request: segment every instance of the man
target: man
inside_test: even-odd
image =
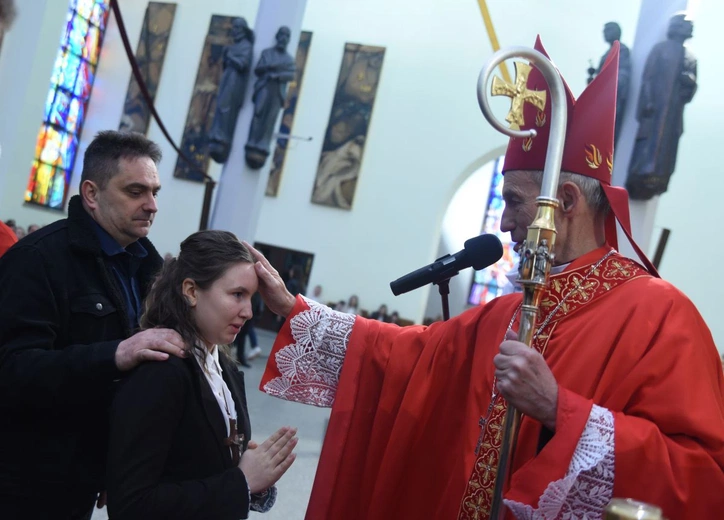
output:
[[[569,120],[557,197],[555,268],[541,300],[532,349],[515,340],[520,318],[521,294],[511,294],[429,327],[397,327],[336,312],[302,298],[294,299],[283,290],[279,276],[259,253],[257,267],[262,294],[271,310],[288,317],[273,348],[260,388],[271,395],[333,409],[307,514],[308,519],[488,519],[500,450],[502,422],[508,402],[523,413],[504,503],[517,518],[601,518],[604,506],[614,497],[628,497],[659,505],[670,519],[703,518],[724,508],[724,378],[710,333],[693,304],[677,290],[615,251],[615,220],[629,233],[626,191],[610,186],[614,130],[617,46],[605,67],[576,102],[568,91]],[[536,124],[537,138],[511,139],[506,156],[503,194],[506,204],[501,226],[520,247],[534,215],[550,129],[550,105],[543,112],[526,103],[524,129]],[[529,90],[545,90],[546,84],[536,68],[526,82]],[[655,273],[643,254],[642,261]]]
[[[163,329],[148,330],[134,335],[142,309],[142,301],[162,262],[147,236],[157,210],[156,197],[160,187],[156,165],[162,155],[156,145],[141,135],[106,131],[100,133],[86,149],[79,195],[70,199],[68,217],[31,234],[0,258],[0,415],[0,519],[89,519],[97,494],[103,490],[108,425],[106,416],[112,395],[113,382],[144,360],[166,360],[170,354],[182,355],[183,342],[176,332]]]

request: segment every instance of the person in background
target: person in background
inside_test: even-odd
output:
[[[142,302],[163,261],[147,237],[158,208],[156,197],[161,187],[156,166],[162,155],[157,145],[139,134],[105,131],[98,134],[86,149],[80,183],[80,194],[69,199],[68,218],[53,223],[23,239],[0,258],[0,474],[0,516],[3,520],[46,519],[88,520],[99,493],[103,493],[108,434],[108,412],[116,381],[141,363],[186,355],[180,335],[169,329],[151,329],[136,333]]]
[[[187,520],[230,520],[248,517],[250,511],[266,512],[271,508],[276,498],[275,483],[295,461],[296,429],[283,427],[259,445],[251,440],[251,429],[242,373],[236,370],[226,348],[252,316],[252,296],[257,290],[257,279],[251,254],[231,232],[217,230],[195,232],[182,243],[178,257],[165,264],[147,298],[141,326],[145,331],[160,328],[175,330],[183,339],[185,358],[172,358],[168,362],[143,364],[125,379],[117,393],[110,413],[111,427],[108,461],[108,512],[114,520],[155,520],[161,518],[183,518]]]
[[[388,316],[388,309],[386,305],[382,304],[377,311],[374,311],[369,317],[371,319],[383,322],[390,322],[390,316]]]
[[[40,229],[40,226],[36,224],[30,224],[27,229],[27,233],[28,235]]]
[[[359,312],[359,301],[357,295],[354,294],[350,296],[348,302],[344,306],[342,311],[348,314],[357,315]]]
[[[315,285],[311,294],[305,296],[308,298],[319,303],[325,303],[323,302],[322,301],[322,286],[320,285]]]
[[[398,311],[393,311],[390,316],[389,323],[395,324],[399,325],[399,322],[400,320]]]
[[[244,325],[234,341],[237,350],[236,354],[238,363],[247,368],[251,368],[249,362],[256,358],[263,352],[259,345],[255,327],[255,323],[262,314],[264,309],[263,301],[257,292],[252,297],[252,318],[246,321]],[[251,344],[251,349],[248,356],[245,351],[245,345],[247,336]]]

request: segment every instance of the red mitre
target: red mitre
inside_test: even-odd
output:
[[[612,210],[606,222],[606,241],[617,249],[616,219],[644,265],[651,274],[658,276],[656,269],[634,241],[631,232],[628,195],[624,188],[611,186],[613,162],[615,117],[619,51],[619,43],[615,42],[601,71],[576,101],[562,76],[568,107],[568,121],[561,170],[597,179],[601,184]],[[531,103],[524,103],[524,124],[521,129],[535,128],[537,136],[533,138],[511,138],[505,155],[503,172],[515,170],[543,170],[545,162],[550,130],[550,101],[542,112]],[[544,76],[534,66],[528,75],[527,90],[545,91],[547,100],[552,99]],[[534,49],[549,57],[538,36]]]

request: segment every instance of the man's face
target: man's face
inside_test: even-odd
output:
[[[148,157],[129,158],[121,158],[118,163],[118,173],[111,178],[104,189],[99,189],[91,210],[92,217],[124,248],[140,238],[148,236],[157,208],[156,196],[161,187],[156,166],[152,159]]]
[[[514,248],[517,253],[521,244],[527,237],[527,228],[532,223],[536,213],[536,199],[540,194],[540,187],[529,172],[519,171],[510,171],[505,174],[502,193],[505,205],[501,221],[501,232],[511,232],[511,239],[515,244]]]

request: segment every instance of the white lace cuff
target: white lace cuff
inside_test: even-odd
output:
[[[503,501],[518,519],[539,520],[578,519],[601,518],[605,506],[612,499],[614,480],[614,414],[605,408],[594,405],[573,455],[567,474],[563,479],[550,483],[539,500],[539,507],[536,509],[529,505],[509,500]]]
[[[275,503],[277,495],[277,489],[275,485],[262,492],[250,494],[250,511],[265,513],[271,509]]]
[[[290,326],[293,342],[279,350],[275,355],[275,361],[281,376],[273,379],[264,386],[264,391],[268,394],[288,400],[323,407],[331,407],[334,401],[348,342],[355,320],[355,316],[333,310],[314,301],[304,298],[305,302],[310,308],[301,312],[290,319]]]

